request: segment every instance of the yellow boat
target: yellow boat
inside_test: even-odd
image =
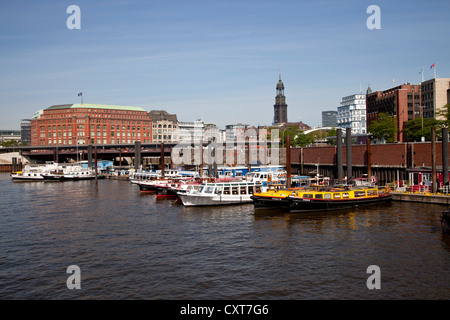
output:
[[[290,207],[290,212],[300,212],[323,211],[346,209],[369,205],[373,205],[390,201],[392,197],[391,194],[382,189],[375,187],[357,188],[353,189],[348,187],[344,188],[335,188],[327,186],[322,186],[304,190],[295,192],[288,198]]]
[[[302,212],[323,211],[347,209],[365,205],[372,205],[390,201],[392,197],[390,193],[385,190],[374,187],[366,188],[359,188],[353,189],[348,187],[316,186],[312,186],[307,188],[302,188],[295,190],[278,190],[273,192],[269,191],[264,193],[254,194],[252,198],[256,209],[266,208],[267,209],[273,208],[289,210],[291,212]]]

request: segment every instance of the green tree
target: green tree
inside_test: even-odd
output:
[[[406,122],[404,126],[403,132],[405,137],[408,141],[421,141],[421,138],[425,136],[425,140],[430,141],[431,139],[431,128],[434,127],[439,128],[441,122],[433,118],[415,118],[417,119],[412,119]],[[436,130],[436,135],[439,135],[439,130]]]
[[[280,147],[286,147],[286,142],[288,134],[290,137],[290,144],[293,148],[296,144],[296,137],[300,134],[301,130],[296,126],[294,125],[292,125],[288,126],[279,132],[281,141],[280,142]]]
[[[396,121],[395,117],[390,115],[386,113],[379,113],[377,121],[374,121],[369,127],[369,132],[373,134],[374,138],[378,140],[382,140],[388,143],[391,143],[395,141],[395,137],[398,130]]]
[[[450,127],[450,104],[446,104],[441,109],[436,112],[436,117],[440,117],[444,119],[440,122],[443,124],[447,126],[448,127]]]
[[[295,146],[305,147],[306,146],[314,143],[315,141],[313,133],[305,134],[302,132],[300,132],[295,139]]]

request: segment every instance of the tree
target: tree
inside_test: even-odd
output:
[[[412,119],[406,122],[403,130],[405,137],[408,141],[420,141],[422,137],[425,137],[425,140],[430,141],[431,139],[431,128],[434,127],[438,128],[440,126],[441,122],[433,118],[415,118],[417,119]],[[435,132],[438,134],[438,131]]]
[[[308,145],[313,144],[315,141],[314,137],[312,133],[306,134],[305,134],[302,132],[300,132],[295,139],[295,145],[297,146],[304,147]]]
[[[292,147],[295,146],[296,142],[295,141],[296,137],[300,134],[301,131],[300,130],[297,126],[293,125],[290,125],[280,132],[280,137],[281,141],[280,143],[280,147],[286,147],[286,141],[288,134],[290,137],[290,144]]]
[[[374,138],[378,140],[382,140],[388,143],[391,143],[395,141],[395,136],[398,130],[397,127],[396,119],[392,116],[386,113],[379,113],[377,121],[372,122],[368,129],[369,129],[369,132],[373,134]]]
[[[445,104],[441,109],[436,112],[436,117],[440,117],[444,119],[440,121],[443,123],[442,124],[446,125],[446,127],[450,127],[450,104]]]

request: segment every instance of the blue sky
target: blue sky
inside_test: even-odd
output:
[[[142,1],[128,0],[88,1],[41,1],[1,0],[0,8],[0,129],[19,129],[20,119],[31,117],[35,111],[57,104],[80,103],[78,93],[83,91],[84,103],[140,106],[147,110],[162,109],[177,114],[180,121],[204,120],[223,127],[227,124],[240,122],[255,125],[272,124],[275,89],[280,69],[285,87],[289,121],[302,121],[311,126],[321,125],[321,111],[337,109],[342,97],[366,90],[369,82],[373,90],[383,90],[404,82],[420,83],[419,70],[424,67],[425,80],[434,77],[429,65],[436,63],[438,77],[450,77],[449,41],[450,19],[450,4],[449,0],[411,1],[341,1],[337,0],[311,1],[224,1]],[[67,7],[73,4],[81,8],[81,30],[70,30],[66,27]],[[381,30],[368,30],[366,8],[374,4],[381,8]]]

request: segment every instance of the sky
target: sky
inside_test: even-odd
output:
[[[20,130],[20,120],[31,118],[35,112],[57,104],[81,103],[78,93],[83,92],[83,103],[91,103],[141,107],[148,111],[163,110],[177,114],[179,121],[193,121],[199,119],[223,128],[228,124],[270,125],[273,120],[276,86],[280,73],[285,86],[286,102],[288,106],[288,122],[301,121],[313,127],[321,126],[321,111],[337,109],[343,97],[365,91],[369,83],[373,91],[388,89],[405,82],[420,83],[422,67],[425,80],[432,78],[434,70],[429,67],[435,63],[438,77],[450,77],[450,44],[448,31],[450,27],[450,0],[413,1],[399,0],[394,1],[362,0],[347,1],[333,0],[302,1],[298,0],[228,0],[140,1],[135,0],[63,1],[41,1],[1,0],[0,5],[0,129]],[[373,13],[366,10],[371,4],[380,7],[380,29],[368,29],[367,24]],[[70,4],[80,7],[80,29],[69,29],[66,21],[72,22],[72,11],[66,13]]]

